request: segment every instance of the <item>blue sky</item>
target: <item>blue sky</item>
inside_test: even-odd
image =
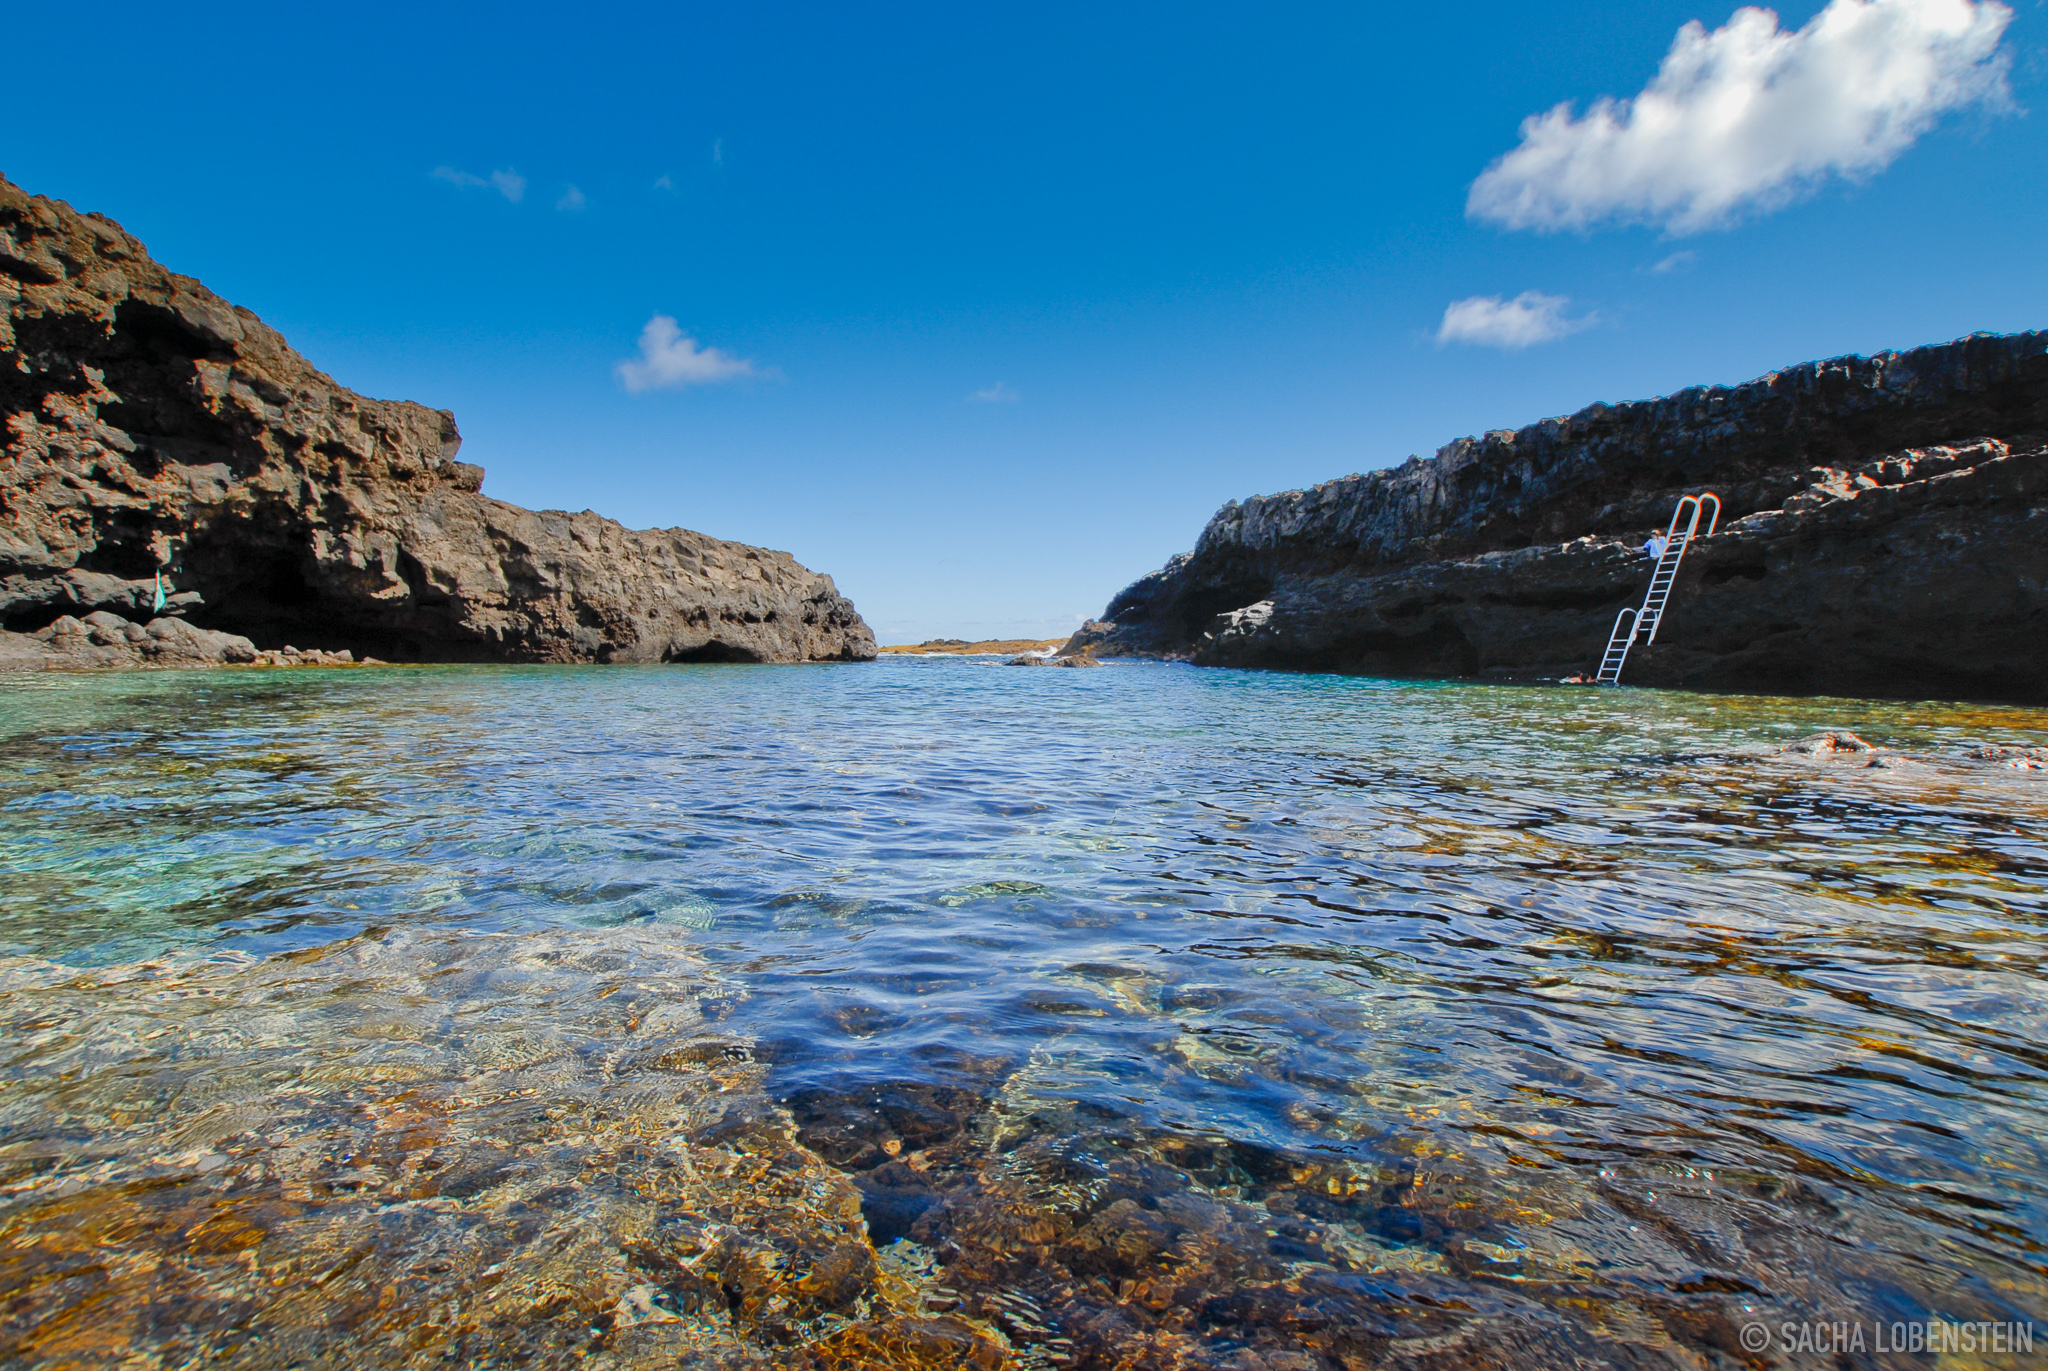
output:
[[[255,310],[346,386],[455,410],[490,495],[780,547],[836,577],[885,641],[1062,633],[1193,539],[1221,502],[1393,464],[1465,434],[1825,357],[2048,325],[2048,8],[2014,0],[2008,18],[1964,0],[1835,0],[1729,30],[1732,5],[1525,3],[1466,7],[1115,5],[404,7],[95,5],[90,21],[48,5],[10,17],[12,118],[0,132],[0,170],[21,185],[120,220],[162,261]],[[1690,20],[1696,69],[1644,94]],[[1745,128],[1716,124],[1730,92],[1767,101]],[[1635,101],[1600,124],[1587,107],[1601,95]],[[650,355],[639,344],[656,317],[676,321]],[[1574,104],[1525,139],[1524,119]]]

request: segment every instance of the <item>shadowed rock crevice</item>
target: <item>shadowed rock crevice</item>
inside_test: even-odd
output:
[[[1640,542],[1665,526],[1679,496],[1710,489],[1724,501],[1720,529],[1688,552],[1656,643],[1634,649],[1624,679],[1633,685],[2045,700],[2048,696],[2048,333],[2004,336],[1976,335],[1937,347],[1806,364],[1736,387],[1702,388],[1639,404],[1591,406],[1569,417],[1457,441],[1426,461],[1224,506],[1188,553],[1122,591],[1065,649],[1270,669],[1533,680],[1591,673],[1619,610],[1640,604],[1651,572]]]
[[[116,224],[0,182],[0,406],[7,428],[0,468],[0,616],[13,638],[0,644],[0,661],[16,667],[92,664],[19,636],[100,612],[139,627],[166,614],[212,634],[397,660],[490,662],[857,661],[876,655],[871,632],[831,581],[781,553],[718,540],[685,529],[631,530],[591,512],[529,511],[482,495],[483,469],[456,459],[462,441],[451,413],[355,395],[315,369],[251,313],[160,267]],[[168,577],[168,604],[156,605],[159,569]],[[176,635],[194,653],[214,638]]]
[[[756,664],[764,660],[751,649],[726,643],[715,638],[693,648],[673,649],[665,654],[662,660],[669,663]]]

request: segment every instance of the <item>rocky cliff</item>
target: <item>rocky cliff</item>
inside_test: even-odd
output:
[[[162,268],[118,224],[0,182],[0,410],[8,427],[0,467],[0,640],[0,664],[188,664],[290,645],[399,660],[592,662],[868,660],[876,654],[871,632],[830,580],[777,553],[677,529],[634,531],[589,512],[531,511],[481,495],[483,469],[456,459],[460,439],[451,413],[357,396],[315,369],[251,313]],[[160,570],[172,591],[161,614],[156,608]]]
[[[1641,603],[1651,568],[1640,546],[1685,494],[1712,490],[1724,503],[1719,530],[1688,552],[1657,640],[1630,655],[1625,683],[1722,689],[2048,700],[2048,333],[2035,332],[1807,364],[1732,387],[1704,387],[1641,403],[1594,405],[1569,417],[1454,442],[1426,461],[1224,506],[1190,552],[1124,590],[1067,650],[1167,657],[1209,665],[1420,676],[1534,679],[1592,672],[1619,609]]]

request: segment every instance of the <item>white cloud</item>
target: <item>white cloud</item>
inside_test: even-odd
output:
[[[703,347],[681,331],[674,317],[656,314],[643,329],[639,342],[642,360],[619,362],[614,371],[626,389],[633,392],[717,383],[761,374],[750,360],[736,358],[716,347]]]
[[[722,151],[723,143],[722,137],[714,140],[712,159],[715,164],[722,165],[723,159]]]
[[[653,182],[652,189],[675,193],[675,188],[672,178],[669,174],[665,173]]]
[[[1517,229],[1582,229],[1604,222],[1642,222],[1682,234],[1724,226],[1749,210],[1773,210],[1832,176],[1856,178],[1883,170],[1947,111],[1975,103],[2005,104],[2008,59],[1998,46],[2013,11],[1992,0],[1835,0],[1797,32],[1782,31],[1772,10],[1739,8],[1725,27],[1708,32],[1697,20],[1681,28],[1656,77],[1632,100],[1603,97],[1577,118],[1568,101],[1522,122],[1520,145],[1489,166],[1470,188],[1467,214]]]
[[[1021,398],[1019,393],[1005,382],[997,381],[993,385],[971,392],[966,398],[967,402],[980,403],[1015,403]]]
[[[1448,305],[1436,337],[1439,344],[1456,342],[1516,350],[1556,340],[1591,326],[1594,316],[1566,317],[1569,298],[1527,291],[1509,300],[1496,296],[1473,296]]]
[[[478,176],[446,165],[436,167],[431,174],[434,178],[443,180],[459,187],[468,188],[495,187],[509,202],[518,203],[523,197],[527,183],[524,177],[509,169],[494,171],[488,177]]]
[[[1690,268],[1698,259],[1698,253],[1690,250],[1682,250],[1671,254],[1654,264],[1649,270],[1654,274],[1670,274]]]
[[[563,194],[557,201],[555,207],[559,211],[571,212],[583,210],[587,203],[586,195],[575,184],[569,184]]]

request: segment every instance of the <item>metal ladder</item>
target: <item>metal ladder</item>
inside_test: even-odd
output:
[[[1617,617],[1595,679],[1597,684],[1617,685],[1628,652],[1639,636],[1653,643],[1683,556],[1695,536],[1711,536],[1717,526],[1721,506],[1717,496],[1707,493],[1680,498],[1665,536],[1666,542],[1641,609],[1622,609]],[[1714,505],[1706,535],[1698,535],[1698,525],[1707,501]],[[1690,504],[1691,517],[1682,532],[1678,526]]]

